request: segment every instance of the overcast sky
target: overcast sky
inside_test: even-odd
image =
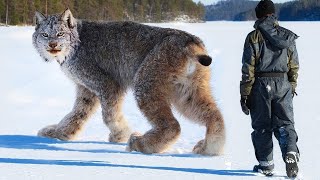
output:
[[[199,2],[200,1],[204,4],[206,5],[210,5],[219,1],[221,0],[193,0],[195,2]],[[273,0],[274,3],[281,3],[286,2],[291,0]]]

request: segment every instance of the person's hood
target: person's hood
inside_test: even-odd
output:
[[[280,49],[284,49],[289,47],[295,43],[295,40],[300,36],[298,36],[294,33],[291,31],[280,26],[279,25],[277,19],[274,15],[271,15],[264,18],[260,19],[255,22],[254,28],[258,30],[260,30],[263,35],[263,37],[267,39],[272,44]]]

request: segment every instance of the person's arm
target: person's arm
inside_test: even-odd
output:
[[[292,93],[294,94],[297,86],[297,82],[299,66],[299,60],[297,51],[296,46],[295,44],[289,48],[289,52],[288,59],[289,57],[288,66],[289,70],[287,74],[288,75],[288,79],[292,86]]]
[[[242,97],[247,97],[250,95],[253,83],[254,83],[255,79],[254,72],[255,74],[255,55],[254,48],[252,42],[250,42],[250,36],[248,35],[245,42],[244,47],[244,49],[242,59],[242,79],[240,83],[240,93]]]

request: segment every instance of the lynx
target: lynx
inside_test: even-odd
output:
[[[146,154],[163,152],[175,142],[180,134],[180,126],[172,111],[173,106],[182,114],[197,123],[206,127],[206,133],[205,138],[197,143],[193,149],[194,153],[206,155],[218,155],[222,153],[225,142],[225,130],[223,118],[212,96],[209,83],[211,58],[207,54],[204,44],[199,38],[183,31],[173,29],[154,27],[132,22],[94,22],[75,19],[69,9],[60,14],[46,16],[36,11],[36,25],[33,37],[33,45],[45,61],[57,61],[63,72],[76,84],[76,98],[73,109],[58,124],[47,126],[38,132],[38,136],[68,140],[74,139],[84,124],[96,110],[98,105],[101,104],[103,120],[110,131],[109,142],[128,142],[127,150],[141,152]],[[153,128],[144,134],[132,133],[121,110],[125,93],[128,88],[132,89],[139,108]]]

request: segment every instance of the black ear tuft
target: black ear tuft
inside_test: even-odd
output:
[[[42,21],[44,21],[47,17],[41,13],[37,11],[36,10],[35,14],[34,18],[35,17],[34,21],[35,19],[35,23],[36,29],[37,29]]]
[[[76,21],[71,12],[69,8],[68,8],[60,15],[60,19],[68,24],[69,28],[74,28],[76,25]]]
[[[210,56],[206,55],[198,55],[198,60],[201,65],[205,66],[209,66],[212,62],[212,58]]]

